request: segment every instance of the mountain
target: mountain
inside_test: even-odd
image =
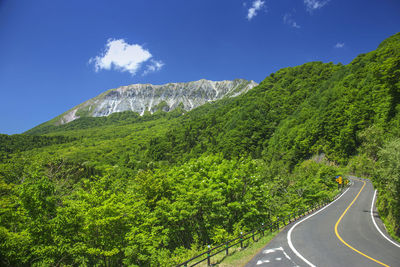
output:
[[[187,114],[191,119],[171,130],[169,134],[158,140],[159,144],[153,143],[155,155],[153,159],[174,160],[186,154],[198,156],[206,152],[223,152],[226,157],[238,157],[248,154],[253,156],[290,162],[293,166],[304,160],[323,153],[332,161],[346,164],[348,159],[356,154],[363,141],[360,135],[370,127],[377,127],[387,133],[397,131],[400,119],[400,32],[382,42],[376,50],[358,56],[348,65],[317,62],[311,62],[298,66],[281,69],[267,77],[255,88],[248,93],[232,99],[223,106],[218,103],[216,109],[205,105]],[[159,151],[166,151],[162,155]]]
[[[76,107],[75,115],[81,118],[62,125],[54,126],[66,113],[51,121],[44,127],[37,126],[28,133],[36,135],[0,136],[0,266],[45,265],[97,265],[174,266],[207,249],[207,245],[218,245],[238,236],[241,231],[247,232],[323,200],[337,194],[336,175],[352,172],[371,179],[377,189],[377,209],[386,227],[393,237],[400,237],[400,83],[400,33],[387,39],[375,50],[358,56],[349,64],[310,62],[299,66],[285,68],[271,74],[253,89],[237,97],[225,97],[187,112],[181,111],[189,101],[176,100],[178,106],[173,112],[161,112],[161,104],[143,104],[145,112],[120,112],[101,117],[92,117],[96,106]],[[112,90],[97,97],[104,100]],[[180,95],[197,95],[186,90]],[[227,96],[238,93],[232,90]]]
[[[107,116],[116,112],[131,111],[136,112],[142,115],[147,111],[153,113],[158,110],[162,110],[166,112],[171,111],[181,105],[185,111],[191,110],[208,102],[214,101],[226,97],[234,97],[246,92],[256,86],[257,82],[240,79],[236,79],[232,81],[213,81],[202,79],[202,80],[183,83],[170,83],[162,85],[142,84],[134,84],[109,90],[75,107],[53,120],[53,124],[58,125],[68,123],[76,119],[84,117],[100,117]]]

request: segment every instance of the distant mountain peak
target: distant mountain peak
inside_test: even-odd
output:
[[[143,84],[134,84],[111,89],[73,108],[60,116],[56,118],[55,124],[58,125],[67,123],[82,117],[98,117],[107,116],[115,112],[132,111],[143,115],[146,111],[152,113],[160,109],[166,112],[171,111],[180,106],[185,110],[188,111],[209,102],[217,100],[226,97],[234,97],[246,92],[259,84],[255,82],[242,79],[236,79],[232,81],[225,80],[223,81],[214,81],[202,79],[197,81],[174,83],[169,83],[161,85]]]

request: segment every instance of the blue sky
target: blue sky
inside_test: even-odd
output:
[[[284,67],[295,66],[311,61],[321,61],[348,64],[356,55],[373,50],[386,38],[400,31],[400,2],[396,0],[204,0],[117,0],[113,1],[91,0],[0,0],[0,88],[1,92],[0,119],[0,133],[21,133],[62,113],[71,108],[111,88],[136,83],[161,84],[171,82],[184,82],[202,79],[225,80],[240,78],[250,79],[259,82],[271,73]]]

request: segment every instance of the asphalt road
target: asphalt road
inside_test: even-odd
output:
[[[246,265],[246,267],[255,266],[259,267],[266,266],[331,266],[335,267],[378,266],[400,266],[400,244],[390,239],[376,211],[375,204],[371,207],[374,197],[374,189],[370,181],[354,179],[353,185],[331,204],[287,226]]]

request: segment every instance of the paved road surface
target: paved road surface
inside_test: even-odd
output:
[[[354,179],[354,184],[335,201],[329,205],[289,225],[279,234],[257,255],[245,267],[255,266],[259,267],[270,266],[331,266],[335,267],[378,266],[400,266],[400,244],[389,239],[374,206],[371,214],[371,205],[373,201],[375,192],[370,181]],[[377,228],[383,233],[382,235]]]

